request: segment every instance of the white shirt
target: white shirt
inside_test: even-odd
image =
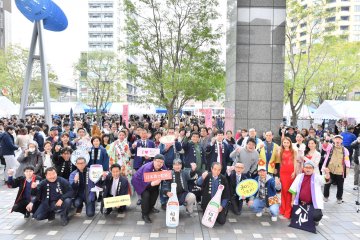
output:
[[[218,152],[217,157],[217,162],[220,163],[221,163],[220,158],[220,157],[222,153],[222,149],[220,152],[220,145],[223,143],[219,142],[216,142],[217,152]]]
[[[116,196],[118,184],[119,184],[119,180],[120,178],[115,179],[114,177],[113,180],[111,191],[111,195],[114,196]]]

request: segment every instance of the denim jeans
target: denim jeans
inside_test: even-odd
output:
[[[264,200],[257,198],[255,198],[251,207],[251,208],[255,213],[259,213],[260,212],[266,207],[266,202],[264,198]],[[269,210],[272,216],[278,216],[279,212],[279,204],[274,204],[269,207]]]

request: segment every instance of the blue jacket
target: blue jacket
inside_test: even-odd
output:
[[[189,142],[183,142],[182,146],[184,150],[184,157],[183,164],[185,168],[191,168],[190,162],[191,163],[196,163],[196,157],[195,153],[194,144],[192,141],[187,141]],[[203,150],[200,145],[202,165],[203,164],[205,164],[207,167],[206,163],[205,154],[204,150]]]
[[[230,156],[231,150],[229,146],[229,145],[224,142],[221,143],[224,148],[223,150],[224,152],[222,155],[222,169],[221,173],[224,174],[225,174],[228,165],[231,165],[231,160]],[[209,171],[211,167],[211,165],[213,162],[217,162],[218,154],[219,153],[216,153],[217,148],[217,144],[215,141],[214,145],[208,145],[206,149],[206,153],[209,154],[210,157],[210,161],[207,168],[208,168]]]
[[[95,188],[95,183],[89,179],[88,180],[88,185],[85,184],[85,189],[87,196],[88,197],[84,196],[86,197],[88,202],[92,202],[95,201],[95,192],[91,192],[91,190],[94,186]],[[78,172],[78,169],[77,169],[70,174],[69,181],[74,192],[74,196],[75,198],[80,194],[79,190],[79,183],[75,183],[74,180],[75,176]],[[89,170],[87,167],[86,172],[87,175],[89,171]]]
[[[4,156],[9,155],[15,155],[15,153],[14,153],[18,148],[18,146],[14,144],[14,137],[7,132],[3,132],[5,133],[0,134],[0,155]]]
[[[45,151],[44,150],[44,139],[42,135],[37,132],[34,135],[34,141],[37,142],[38,146],[38,150],[41,152]]]
[[[267,193],[268,197],[272,197],[276,195],[276,190],[277,190],[276,188],[275,179],[269,175],[266,176],[266,181],[265,186],[267,189]],[[258,175],[255,179],[258,183],[259,181],[259,176]],[[251,198],[257,197],[258,193],[257,191],[256,194],[252,197]],[[260,182],[259,185],[260,187]]]
[[[168,168],[172,169],[173,163],[173,161],[175,158],[176,157],[175,154],[174,146],[175,146],[177,152],[181,151],[182,147],[180,143],[181,142],[175,141],[174,145],[167,150],[169,151],[165,151],[165,145],[161,143],[159,147],[160,149],[160,153],[164,155],[165,159],[165,164]]]
[[[92,147],[90,153],[89,151],[90,157],[90,161],[89,159],[88,167],[89,167],[94,164],[101,164],[103,166],[103,170],[106,171],[110,170],[109,169],[109,157],[105,148],[101,146],[99,146],[98,158],[96,162],[95,163],[92,155],[92,151],[94,150],[94,147]]]
[[[356,140],[358,138],[355,136],[356,135],[352,133],[347,131],[348,132],[342,132],[341,135],[343,138],[343,146],[348,147],[350,146],[352,142]]]
[[[139,156],[137,156],[137,148],[142,146],[142,142],[140,138],[139,140],[136,141],[136,147],[134,148],[132,148],[132,145],[130,149],[132,154],[135,154],[133,165],[134,170],[135,169],[138,169],[146,162],[144,161],[148,162],[152,161],[152,158],[150,158],[147,160],[144,159],[146,158]],[[146,142],[146,148],[155,148],[155,145],[153,141],[147,139]]]

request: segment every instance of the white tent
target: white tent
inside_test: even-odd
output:
[[[127,103],[123,103],[115,102],[113,103],[112,103],[110,108],[109,111],[110,114],[122,114],[123,110],[123,105],[128,104],[129,115],[133,115],[152,114],[156,114],[156,111],[155,106],[149,106],[141,104]]]
[[[52,102],[50,103],[51,107],[51,114],[70,114],[70,110],[72,107],[74,115],[75,114],[78,114],[85,113],[84,109],[83,108],[83,104],[80,102]],[[39,114],[44,114],[44,110],[40,109],[28,109],[30,110],[26,110],[26,114],[34,113]],[[39,102],[34,104],[31,106],[39,107],[43,107],[43,103],[41,102]]]
[[[18,109],[15,104],[6,97],[4,96],[0,96],[0,117],[8,117],[12,115],[17,115],[19,114]]]
[[[309,106],[303,105],[300,111],[298,118],[301,119],[310,119],[311,117],[311,113],[308,107]],[[291,109],[290,107],[290,103],[288,103],[284,106],[283,111],[283,116],[285,117],[289,117],[289,119],[292,115]]]
[[[314,113],[313,118],[318,121],[325,119],[330,120],[335,120],[352,118],[356,120],[358,123],[360,120],[360,101],[343,101],[331,100],[327,100],[322,103]]]

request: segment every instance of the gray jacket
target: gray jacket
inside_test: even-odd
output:
[[[245,174],[251,174],[257,170],[257,166],[259,157],[259,153],[255,150],[251,152],[247,150],[246,146],[245,148],[241,148],[241,149],[240,153],[236,151],[236,149],[230,154],[230,158],[235,158],[233,165],[234,167],[236,163],[239,162],[243,163],[245,168],[244,171]]]

